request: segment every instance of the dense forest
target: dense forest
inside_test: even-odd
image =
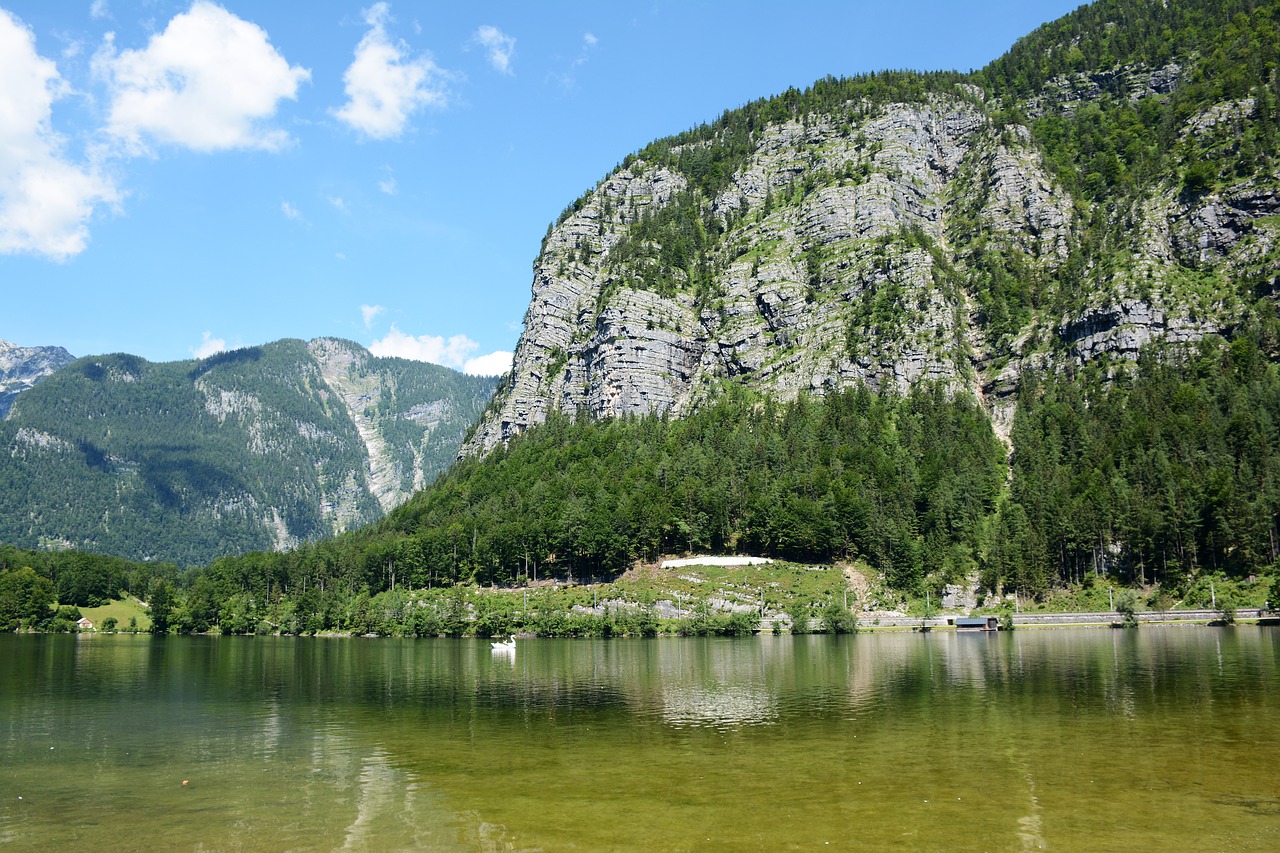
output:
[[[200,565],[224,554],[279,547],[328,535],[379,519],[384,513],[369,483],[369,455],[356,425],[326,382],[305,341],[288,340],[221,353],[202,360],[156,363],[125,354],[78,359],[22,395],[8,418],[0,421],[0,540],[24,547],[72,547],[134,558]],[[364,416],[380,436],[401,493],[412,494],[416,472],[427,483],[452,462],[463,434],[492,394],[493,379],[466,376],[435,364],[371,357],[357,344],[334,341],[362,358],[345,372],[368,388]]]
[[[22,627],[39,630],[72,631],[79,616],[78,607],[95,607],[128,595],[155,601],[155,593],[158,589],[162,597],[170,593],[184,576],[174,564],[139,563],[112,556],[72,551],[57,552],[24,550],[0,543],[0,630],[11,631]]]
[[[1024,377],[1013,435],[1012,476],[1006,486],[1005,450],[976,402],[922,387],[904,398],[860,389],[783,404],[731,390],[685,420],[652,417],[576,422],[562,415],[485,458],[467,460],[376,526],[290,551],[227,557],[190,572],[87,555],[4,551],[0,566],[8,574],[30,565],[62,603],[91,604],[119,589],[152,595],[158,584],[182,600],[172,624],[189,629],[251,630],[285,607],[298,630],[342,629],[375,596],[429,590],[444,594],[458,584],[511,585],[540,580],[611,580],[634,562],[690,551],[745,552],[799,561],[859,560],[882,574],[892,588],[919,594],[978,573],[984,588],[1034,596],[1093,577],[1158,587],[1176,599],[1205,578],[1238,579],[1280,567],[1280,373],[1276,321],[1242,330],[1230,343],[1210,339],[1191,352],[1153,351],[1122,381],[1105,381],[1102,374]]]
[[[1240,577],[1280,568],[1280,369],[1277,365],[1277,326],[1273,316],[1265,328],[1244,329],[1229,345],[1207,339],[1195,352],[1175,355],[1154,350],[1143,354],[1135,373],[1118,382],[1103,382],[1099,376],[1025,376],[1012,435],[1014,447],[1010,492],[1000,506],[983,577],[989,587],[1005,584],[1039,595],[1053,586],[1082,580],[1087,574],[1114,576],[1128,584],[1158,584],[1175,593],[1204,573]]]

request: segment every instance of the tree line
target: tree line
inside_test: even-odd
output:
[[[782,403],[733,387],[679,421],[658,415],[597,421],[557,415],[482,459],[467,459],[376,526],[288,551],[228,556],[192,570],[82,553],[0,550],[5,626],[37,615],[28,602],[92,605],[126,591],[153,602],[153,620],[183,630],[257,631],[271,607],[273,629],[360,630],[363,617],[397,596],[475,585],[508,587],[543,581],[612,580],[633,564],[683,552],[750,553],[798,561],[863,560],[902,593],[922,594],[976,573],[987,590],[1035,596],[1094,577],[1158,587],[1175,596],[1207,577],[1243,578],[1280,569],[1280,343],[1274,314],[1269,322],[1252,322],[1229,342],[1211,337],[1193,349],[1151,348],[1127,371],[1095,365],[1074,375],[1026,375],[1021,384],[1010,459],[976,400],[924,386],[902,396],[860,388]],[[418,627],[447,633],[445,615]]]

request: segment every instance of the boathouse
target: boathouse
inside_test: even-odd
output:
[[[998,618],[993,615],[975,617],[957,617],[952,620],[957,632],[993,632],[998,630]]]

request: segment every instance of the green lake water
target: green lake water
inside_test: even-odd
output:
[[[790,638],[521,641],[514,657],[494,655],[484,641],[0,635],[0,848],[14,850],[879,850],[1194,850],[1280,849],[1280,629],[1244,626],[1032,631],[986,636],[938,632]]]

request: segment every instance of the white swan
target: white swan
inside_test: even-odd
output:
[[[508,641],[491,642],[492,651],[496,653],[505,652],[514,652],[516,647],[515,635],[511,635]]]

